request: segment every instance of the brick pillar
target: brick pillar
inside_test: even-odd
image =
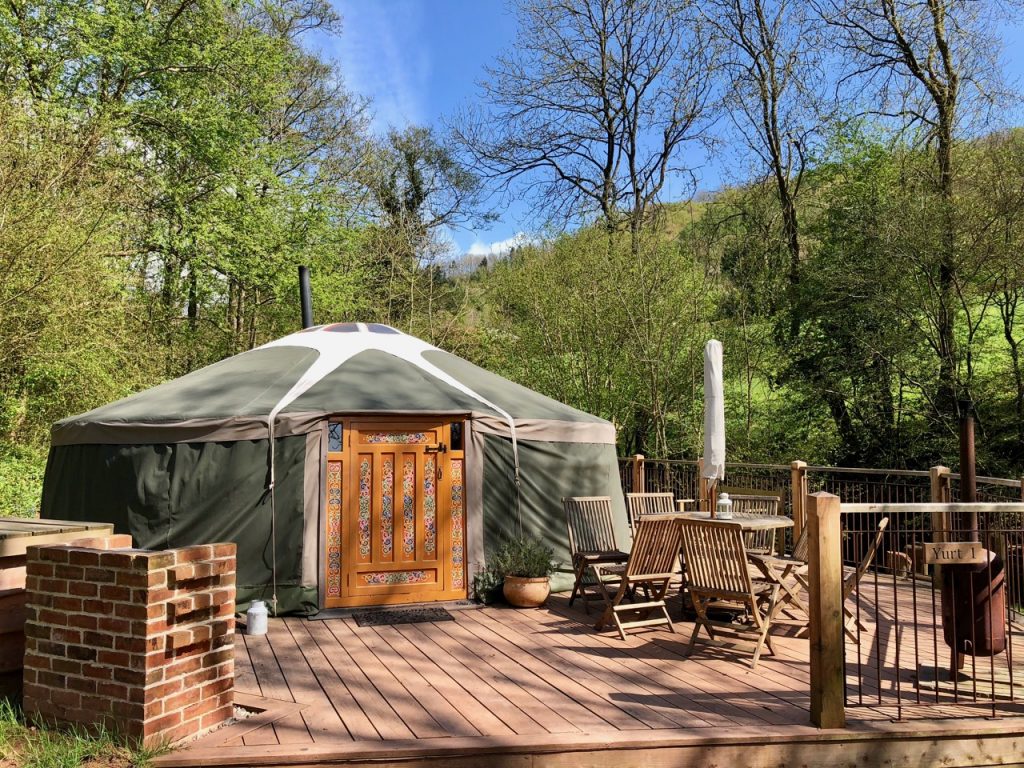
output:
[[[233,711],[233,652],[235,581],[235,544],[211,544],[164,551],[108,550],[71,546],[30,547],[27,554],[27,605],[24,704],[25,715],[41,720],[109,728],[146,745],[169,743],[200,734],[231,718]]]

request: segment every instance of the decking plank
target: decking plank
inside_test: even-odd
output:
[[[407,625],[401,629],[412,641],[419,643],[437,659],[445,661],[445,667],[452,675],[469,676],[459,681],[478,698],[486,701],[494,713],[518,734],[576,732],[580,730],[560,714],[523,689],[486,659],[447,633],[447,629],[453,621],[431,625]]]
[[[348,650],[329,629],[322,620],[305,623],[304,628],[317,645],[317,649],[331,665],[339,682],[343,682],[369,721],[378,733],[379,738],[386,740],[394,740],[414,737],[413,733],[406,725],[398,714],[376,687],[363,668],[351,657]]]
[[[361,668],[383,697],[392,707],[405,725],[419,738],[433,738],[445,735],[445,729],[432,716],[409,692],[392,672],[382,665],[373,652],[367,647],[359,633],[355,632],[346,619],[332,619],[322,622],[337,639],[338,643],[345,646],[354,663]]]
[[[388,627],[365,627],[358,630],[361,639],[385,668],[392,672],[405,688],[436,721],[446,735],[470,736],[490,734],[483,733],[469,721],[465,715],[441,692],[441,688],[457,687],[448,676],[438,674],[432,664],[414,664],[412,659],[401,653],[387,640],[396,633]],[[511,733],[506,727],[501,731],[506,734]],[[452,695],[457,700],[458,696]]]
[[[699,728],[711,725],[691,709],[693,703],[653,684],[645,677],[632,674],[621,665],[611,663],[599,655],[593,655],[591,651],[600,649],[577,640],[573,642],[563,634],[564,643],[554,647],[541,644],[530,651],[538,658],[555,666],[559,666],[578,680],[582,674],[608,684],[608,697],[635,717],[643,717],[651,728],[674,727]],[[507,611],[491,610],[483,613],[496,624],[504,627],[503,633],[511,640],[525,644],[525,632],[536,630],[529,617],[509,616]],[[655,717],[650,717],[648,711],[653,712]],[[579,670],[578,676],[573,670]]]
[[[448,629],[449,633],[465,647],[471,648],[474,653],[511,680],[525,692],[534,697],[547,708],[565,718],[573,727],[582,732],[606,730],[610,727],[607,722],[554,685],[548,680],[520,664],[519,660],[508,655],[507,651],[498,649],[483,641],[464,626],[462,622],[452,622]]]
[[[561,654],[578,655],[586,654],[592,661],[610,670],[613,674],[620,675],[627,671],[642,689],[664,702],[664,706],[684,712],[692,722],[688,727],[720,727],[734,725],[736,721],[722,714],[719,707],[707,708],[708,701],[702,702],[690,695],[690,690],[681,690],[674,682],[666,684],[667,678],[660,666],[646,664],[636,659],[629,649],[610,647],[599,642],[593,629],[585,629],[548,612],[532,612],[531,615],[516,616],[515,620],[524,621],[537,632],[548,633],[557,631],[560,643],[564,646]],[[500,613],[495,618],[502,619]]]
[[[350,689],[350,684],[338,676],[334,668],[308,630],[309,620],[294,618],[284,621],[292,635],[297,647],[301,650],[310,669],[316,680],[321,687],[327,701],[346,730],[354,740],[369,740],[380,739],[380,735],[373,726]]]
[[[308,661],[311,654],[303,653],[288,626],[288,620],[269,624],[267,637],[281,668],[285,681],[294,702],[311,705],[303,710],[300,715],[313,742],[348,740],[353,738],[327,696]]]
[[[792,704],[786,698],[778,699],[760,690],[765,680],[773,679],[763,660],[754,674],[734,658],[732,651],[716,665],[708,658],[701,659],[686,654],[686,642],[693,625],[680,623],[678,635],[662,630],[628,634],[625,641],[616,636],[594,633],[605,645],[637,651],[643,649],[643,659],[654,666],[659,666],[678,685],[684,685],[687,690],[699,690],[709,702],[713,700],[733,705],[741,724],[794,722],[795,714],[787,711]],[[568,618],[578,620],[566,606]],[[803,694],[810,697],[806,688]]]
[[[554,686],[618,730],[645,729],[649,727],[644,721],[647,711],[642,712],[638,716],[604,698],[609,688],[600,680],[572,679],[560,669],[529,654],[523,654],[524,649],[517,646],[498,633],[484,621],[479,621],[473,616],[469,621],[460,622],[461,626],[497,650],[514,656],[517,662]],[[647,709],[651,715],[654,710]],[[636,711],[637,707],[628,707]]]
[[[244,635],[244,642],[251,660],[254,673],[259,681],[260,694],[267,698],[292,701],[285,685],[276,661],[265,636]],[[277,744],[281,743],[274,724],[270,723],[245,735],[242,740],[246,746],[255,746]]]

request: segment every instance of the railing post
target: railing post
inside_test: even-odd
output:
[[[645,459],[644,455],[638,453],[633,456],[632,461],[632,492],[641,493],[646,491],[645,476]]]
[[[939,504],[950,504],[952,499],[951,488],[950,468],[941,465],[929,468],[931,495],[931,502]],[[951,518],[948,512],[933,512],[931,521],[932,533],[932,541],[936,543],[946,541],[951,527]],[[938,590],[942,585],[941,565],[934,564],[932,574],[933,586]]]
[[[809,553],[810,677],[811,692],[810,703],[811,722],[821,728],[840,728],[845,726],[844,632],[842,586],[840,499],[832,494],[820,492],[806,497]]]
[[[805,498],[808,492],[806,462],[797,460],[791,463],[791,490],[790,488],[792,511],[794,524],[793,531],[793,541],[797,540],[806,524],[806,513],[804,508]]]

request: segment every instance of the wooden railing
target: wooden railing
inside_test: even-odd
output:
[[[943,466],[934,467],[929,470],[913,470],[818,466],[795,461],[790,464],[726,463],[726,485],[783,492],[785,513],[794,519],[793,535],[798,536],[806,522],[801,500],[809,493],[825,492],[838,496],[846,503],[879,504],[948,503],[960,500],[960,475]],[[702,460],[674,460],[652,459],[639,455],[618,459],[623,491],[672,492],[677,498],[702,499],[707,498],[707,487],[701,477]],[[1024,487],[1021,479],[977,477],[977,501],[991,503],[1024,502]]]

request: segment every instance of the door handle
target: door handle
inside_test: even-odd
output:
[[[425,453],[435,453],[442,454],[447,452],[447,448],[446,444],[442,442],[435,445],[429,445],[424,448]]]

